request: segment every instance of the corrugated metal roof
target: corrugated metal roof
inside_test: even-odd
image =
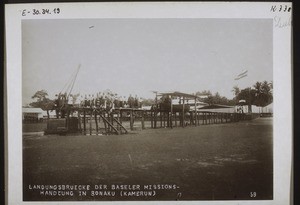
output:
[[[176,92],[171,92],[159,93],[158,96],[167,95],[175,96],[180,97],[193,98],[191,99],[197,98],[201,98],[198,96],[189,94],[175,91]]]
[[[22,112],[25,113],[42,113],[47,112],[45,111],[40,108],[22,108]]]
[[[234,108],[234,106],[230,106],[224,105],[212,104],[214,105],[210,105],[199,108],[200,109],[214,109],[229,108]]]

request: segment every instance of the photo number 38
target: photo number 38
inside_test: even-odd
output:
[[[250,196],[251,198],[255,198],[257,195],[257,193],[255,192],[250,192]]]

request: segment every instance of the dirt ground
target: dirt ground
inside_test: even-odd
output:
[[[125,135],[92,136],[74,135],[60,136],[56,135],[38,136],[23,136],[23,186],[24,200],[28,201],[59,200],[188,200],[264,200],[273,198],[273,127],[272,118],[261,118],[254,120],[235,123],[211,125],[201,125],[197,127],[148,129],[140,131],[135,131]],[[111,191],[111,185],[140,185],[140,191],[144,191],[144,185],[150,185],[155,186],[149,191],[155,191],[155,196],[124,196],[124,192],[116,190],[116,196],[98,196],[91,194],[95,189],[95,185],[108,185],[108,189],[99,191]],[[54,196],[41,194],[41,189],[31,189],[35,185],[90,185],[91,189],[81,196],[79,192],[75,190],[73,196]]]

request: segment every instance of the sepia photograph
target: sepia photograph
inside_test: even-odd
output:
[[[273,198],[273,128],[272,117],[273,113],[272,44],[272,20],[267,19],[87,19],[75,20],[22,20],[22,31],[23,165],[23,196],[25,201],[39,200],[228,200],[253,198],[260,200]]]
[[[289,25],[277,16],[273,18],[244,16],[236,17],[224,17],[188,16],[169,17],[161,14],[149,18],[142,15],[130,16],[130,8],[124,16],[117,15],[115,9],[107,10],[113,14],[93,17],[74,14],[71,19],[66,8],[57,4],[51,6],[28,7],[17,10],[22,17],[19,23],[20,50],[19,73],[14,77],[20,80],[17,87],[19,112],[16,122],[20,122],[19,150],[20,195],[23,202],[35,202],[144,201],[164,202],[173,201],[182,201],[186,203],[194,201],[248,201],[272,204],[281,182],[279,177],[277,158],[289,160],[289,155],[278,153],[278,144],[286,145],[280,149],[290,149],[289,142],[278,143],[278,138],[283,138],[282,126],[289,126],[289,120],[278,122],[283,111],[277,107],[283,93],[282,88],[289,84],[278,79],[278,58],[274,54],[279,53],[276,28],[290,29]],[[266,7],[269,12],[279,12],[280,5]],[[84,13],[97,11],[96,7],[90,10],[83,7]],[[8,94],[14,93],[12,83]],[[282,79],[287,79],[283,73]],[[64,12],[67,17],[61,16]]]

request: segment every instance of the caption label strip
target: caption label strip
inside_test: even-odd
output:
[[[112,185],[101,184],[99,185],[28,185],[28,190],[33,192],[37,192],[41,196],[69,196],[73,197],[77,196],[104,197],[113,197],[117,196],[124,197],[142,197],[146,196],[149,197],[153,197],[157,195],[159,191],[166,190],[178,190],[180,187],[174,184],[170,184],[136,185],[116,185],[112,184]]]

